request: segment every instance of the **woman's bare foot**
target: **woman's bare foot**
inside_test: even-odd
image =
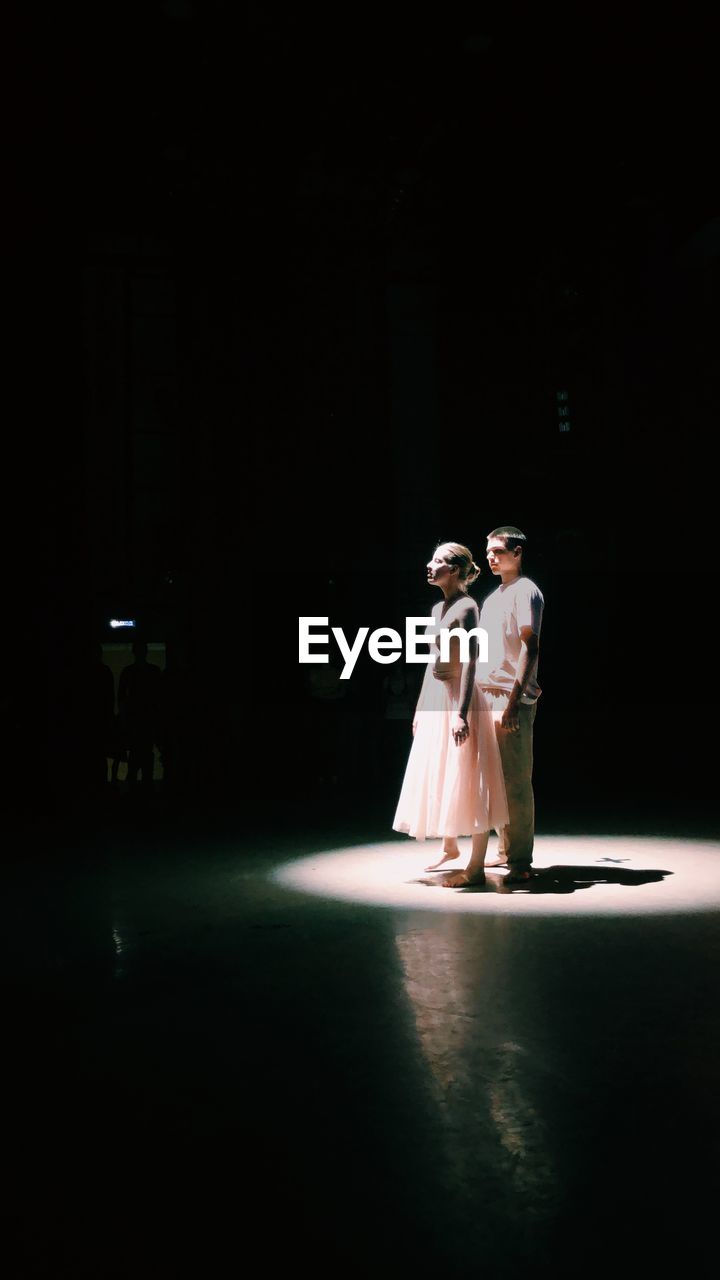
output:
[[[442,887],[457,887],[462,888],[470,886],[483,885],[486,883],[485,876],[481,869],[479,872],[471,873],[467,871],[456,871],[446,874],[443,878],[441,882]]]
[[[440,869],[447,862],[455,859],[460,856],[460,850],[456,843],[447,841],[444,845],[442,857],[439,861],[426,867],[424,871],[432,871]]]
[[[507,866],[507,857],[501,854],[496,854],[495,856],[485,859],[484,866],[490,868],[502,866]]]

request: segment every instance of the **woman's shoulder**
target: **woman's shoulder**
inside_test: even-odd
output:
[[[466,616],[478,614],[478,607],[477,603],[473,597],[469,595],[465,595],[461,600],[457,602],[458,612]]]
[[[477,625],[477,620],[479,620],[479,613],[477,604],[473,598],[467,595],[455,601],[448,611],[448,615],[452,615],[453,622],[457,622],[461,621],[465,623],[469,622],[473,625]]]

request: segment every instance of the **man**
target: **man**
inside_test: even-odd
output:
[[[487,537],[487,560],[491,572],[500,579],[500,586],[483,601],[479,625],[488,633],[488,664],[485,670],[478,669],[478,679],[492,713],[502,762],[508,802],[509,824],[499,832],[499,856],[484,865],[509,865],[504,884],[521,884],[530,880],[534,839],[534,798],[532,784],[533,754],[533,730],[537,700],[541,692],[537,679],[539,644],[544,598],[537,585],[523,574],[522,559],[527,537],[517,527],[507,525],[494,529]]]

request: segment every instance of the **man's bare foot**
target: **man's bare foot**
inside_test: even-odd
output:
[[[486,858],[484,862],[484,867],[489,868],[507,865],[507,857],[501,854],[498,854],[493,857]]]
[[[455,859],[460,856],[460,849],[457,847],[449,849],[444,849],[442,856],[439,861],[426,867],[424,871],[432,871],[440,869],[447,862]]]
[[[470,886],[483,885],[486,883],[485,875],[482,870],[471,875],[468,871],[457,871],[445,874],[441,882],[442,887],[457,887],[462,888]]]

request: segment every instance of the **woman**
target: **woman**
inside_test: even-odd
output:
[[[475,679],[478,645],[476,636],[469,637],[469,661],[461,661],[459,637],[451,638],[448,660],[443,662],[439,646],[439,629],[472,630],[479,627],[478,608],[466,590],[481,572],[467,547],[454,543],[441,543],[427,566],[428,582],[442,591],[443,600],[432,608],[433,620],[425,634],[432,638],[434,649],[426,670],[413,723],[413,741],[392,829],[407,833],[419,839],[443,837],[443,857],[425,870],[435,870],[459,856],[458,836],[472,836],[471,858],[465,871],[453,873],[442,882],[450,888],[484,881],[483,865],[490,829],[504,826],[509,818],[501,762],[491,715]]]

